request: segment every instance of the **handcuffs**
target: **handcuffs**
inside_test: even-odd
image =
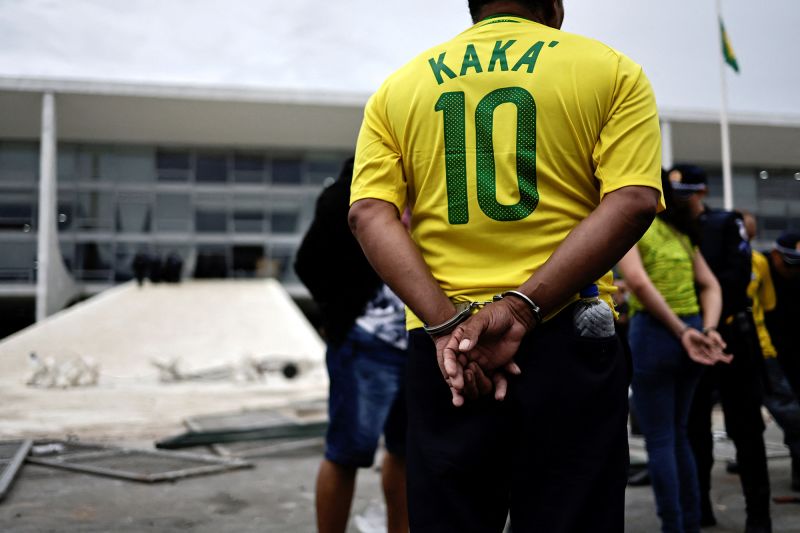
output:
[[[482,307],[491,303],[499,301],[508,296],[513,296],[524,301],[533,314],[537,324],[542,323],[542,317],[540,308],[531,298],[519,291],[514,290],[510,290],[494,296],[491,301],[481,302],[472,302],[468,301],[455,303],[456,314],[441,324],[430,326],[426,324],[423,327],[424,331],[430,335],[435,336],[448,333],[471,316],[473,310]]]

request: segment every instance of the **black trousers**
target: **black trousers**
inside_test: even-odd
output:
[[[795,345],[791,351],[783,351],[778,353],[778,360],[785,375],[795,395],[800,399],[800,347]]]
[[[713,443],[711,431],[711,414],[715,399],[715,391],[718,391],[725,418],[726,433],[734,442],[741,484],[745,498],[747,516],[756,519],[769,518],[770,489],[765,448],[763,434],[765,427],[761,413],[763,390],[762,378],[764,374],[763,360],[750,316],[745,323],[721,326],[719,330],[728,346],[727,351],[735,356],[730,364],[718,364],[707,370],[697,389],[690,414],[688,431],[697,464],[702,504],[708,508],[711,472],[713,464]]]
[[[456,408],[452,406],[450,393],[438,369],[433,342],[420,330],[410,332],[408,395],[409,412],[407,470],[411,532],[501,532],[510,508],[513,532],[573,533],[616,533],[624,531],[626,473],[629,461],[626,424],[629,365],[618,336],[597,340],[579,338],[574,332],[569,309],[531,332],[524,340],[515,359],[523,371],[521,376],[510,378],[508,398],[501,403],[488,396]]]

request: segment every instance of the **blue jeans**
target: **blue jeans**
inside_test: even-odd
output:
[[[629,338],[633,359],[633,401],[645,439],[649,458],[648,465],[663,533],[699,533],[700,511],[698,476],[694,457],[687,435],[687,422],[694,392],[703,370],[700,365],[691,361],[677,338],[659,321],[646,312],[639,312],[630,321]],[[681,318],[687,325],[700,329],[703,323],[697,314]]]
[[[406,421],[405,398],[405,377],[408,357],[406,351],[392,346],[354,325],[341,345],[328,347],[327,364],[330,380],[329,403],[329,425],[326,437],[325,458],[342,466],[367,467],[372,466],[380,435],[384,434],[387,450],[399,456],[405,456]]]

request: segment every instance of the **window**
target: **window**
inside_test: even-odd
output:
[[[79,279],[87,281],[108,282],[112,281],[112,263],[113,257],[111,244],[90,242],[88,243],[77,243],[75,258],[76,264],[75,273]]]
[[[255,154],[247,154],[237,153],[234,157],[234,181],[237,183],[263,183],[265,175],[264,171],[265,167],[265,161],[263,156]]]
[[[324,184],[329,177],[333,179],[337,178],[342,168],[343,164],[345,158],[334,158],[332,159],[323,159],[311,160],[308,165],[308,175],[309,183],[319,185]]]
[[[234,213],[233,221],[234,225],[234,232],[239,233],[260,233],[264,231],[264,219],[265,219],[263,211],[236,209]]]
[[[59,244],[62,257],[67,270],[71,273],[73,272],[75,261],[75,243],[71,241],[66,241],[61,239]]]
[[[188,151],[178,151],[158,150],[156,153],[156,165],[158,180],[162,182],[184,182],[189,181],[190,165],[190,156]]]
[[[114,147],[102,151],[99,155],[99,163],[100,175],[119,182],[130,183],[150,183],[155,181],[154,165],[154,154],[152,149],[135,147]]]
[[[195,228],[198,233],[222,233],[227,232],[227,213],[220,209],[211,207],[197,206],[195,212]]]
[[[196,196],[194,214],[195,231],[199,233],[224,233],[228,231],[228,220],[229,216],[228,201],[228,196],[223,194],[201,193]]]
[[[32,241],[28,242],[0,242],[0,280],[5,281],[9,281],[30,282],[34,281],[35,271],[36,243]]]
[[[37,194],[31,190],[16,189],[18,190],[3,190],[0,194],[0,231],[14,231],[31,232],[35,227],[35,215],[36,211],[35,204]]]
[[[39,168],[39,154],[38,145],[34,143],[12,142],[2,142],[0,145],[0,183],[4,182],[23,183],[35,184],[38,180]]]
[[[151,225],[151,195],[147,193],[125,192],[120,192],[118,197],[116,226],[118,231],[126,233],[145,233],[150,231]]]
[[[66,231],[74,228],[75,210],[75,200],[76,196],[74,191],[68,190],[58,190],[57,211],[57,223],[59,231]]]
[[[757,188],[759,199],[786,199],[788,191],[789,180],[772,172],[766,172],[767,179],[756,178],[758,183]]]
[[[225,155],[217,154],[202,154],[197,156],[196,179],[197,183],[223,183],[227,182],[227,159]]]
[[[114,227],[114,202],[113,193],[100,191],[78,192],[78,214],[76,222],[78,229],[99,230],[111,231]]]
[[[77,161],[77,156],[78,146],[71,144],[59,144],[57,152],[57,174],[59,184],[66,183],[70,183],[76,181],[78,176]]]
[[[264,207],[267,202],[266,195],[257,193],[255,194],[238,194],[233,197],[233,204],[234,208],[233,219],[233,231],[239,233],[260,233],[265,230],[264,225],[265,220]]]
[[[156,208],[155,231],[190,231],[191,209],[190,198],[188,194],[159,193],[156,197]]]
[[[295,234],[298,230],[299,213],[295,211],[276,211],[271,213],[270,219],[271,229],[272,233],[279,234]]]
[[[197,248],[197,256],[195,266],[194,277],[199,279],[216,278],[224,278],[228,277],[228,248],[224,246],[212,245],[199,245]]]
[[[129,244],[125,243],[121,243],[116,246],[114,265],[114,281],[121,282],[127,281],[133,278],[133,260],[137,252],[142,251],[146,251],[146,247],[142,245]]]
[[[301,161],[294,159],[274,159],[272,167],[272,184],[301,184]]]
[[[81,146],[77,151],[75,157],[75,174],[78,180],[96,182],[100,181],[105,182],[109,182],[114,180],[114,173],[108,166],[103,164],[103,155],[114,148],[99,146]]]

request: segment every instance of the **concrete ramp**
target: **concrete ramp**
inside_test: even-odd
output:
[[[181,284],[148,284],[140,288],[132,283],[118,286],[57,314],[0,342],[0,436],[13,437],[73,434],[97,438],[147,438],[174,431],[185,417],[248,408],[255,409],[283,405],[292,401],[324,398],[327,393],[327,379],[324,368],[324,343],[279,283],[273,280],[222,280],[218,281],[188,281]],[[236,367],[251,359],[295,362],[301,369],[299,376],[290,380],[277,373],[267,373],[262,381],[233,380],[163,384],[152,361],[177,361],[182,372],[194,373],[227,365]],[[30,373],[29,353],[33,352],[43,359],[64,360],[87,356],[99,364],[100,376],[98,386],[60,390],[33,388],[24,384]]]

